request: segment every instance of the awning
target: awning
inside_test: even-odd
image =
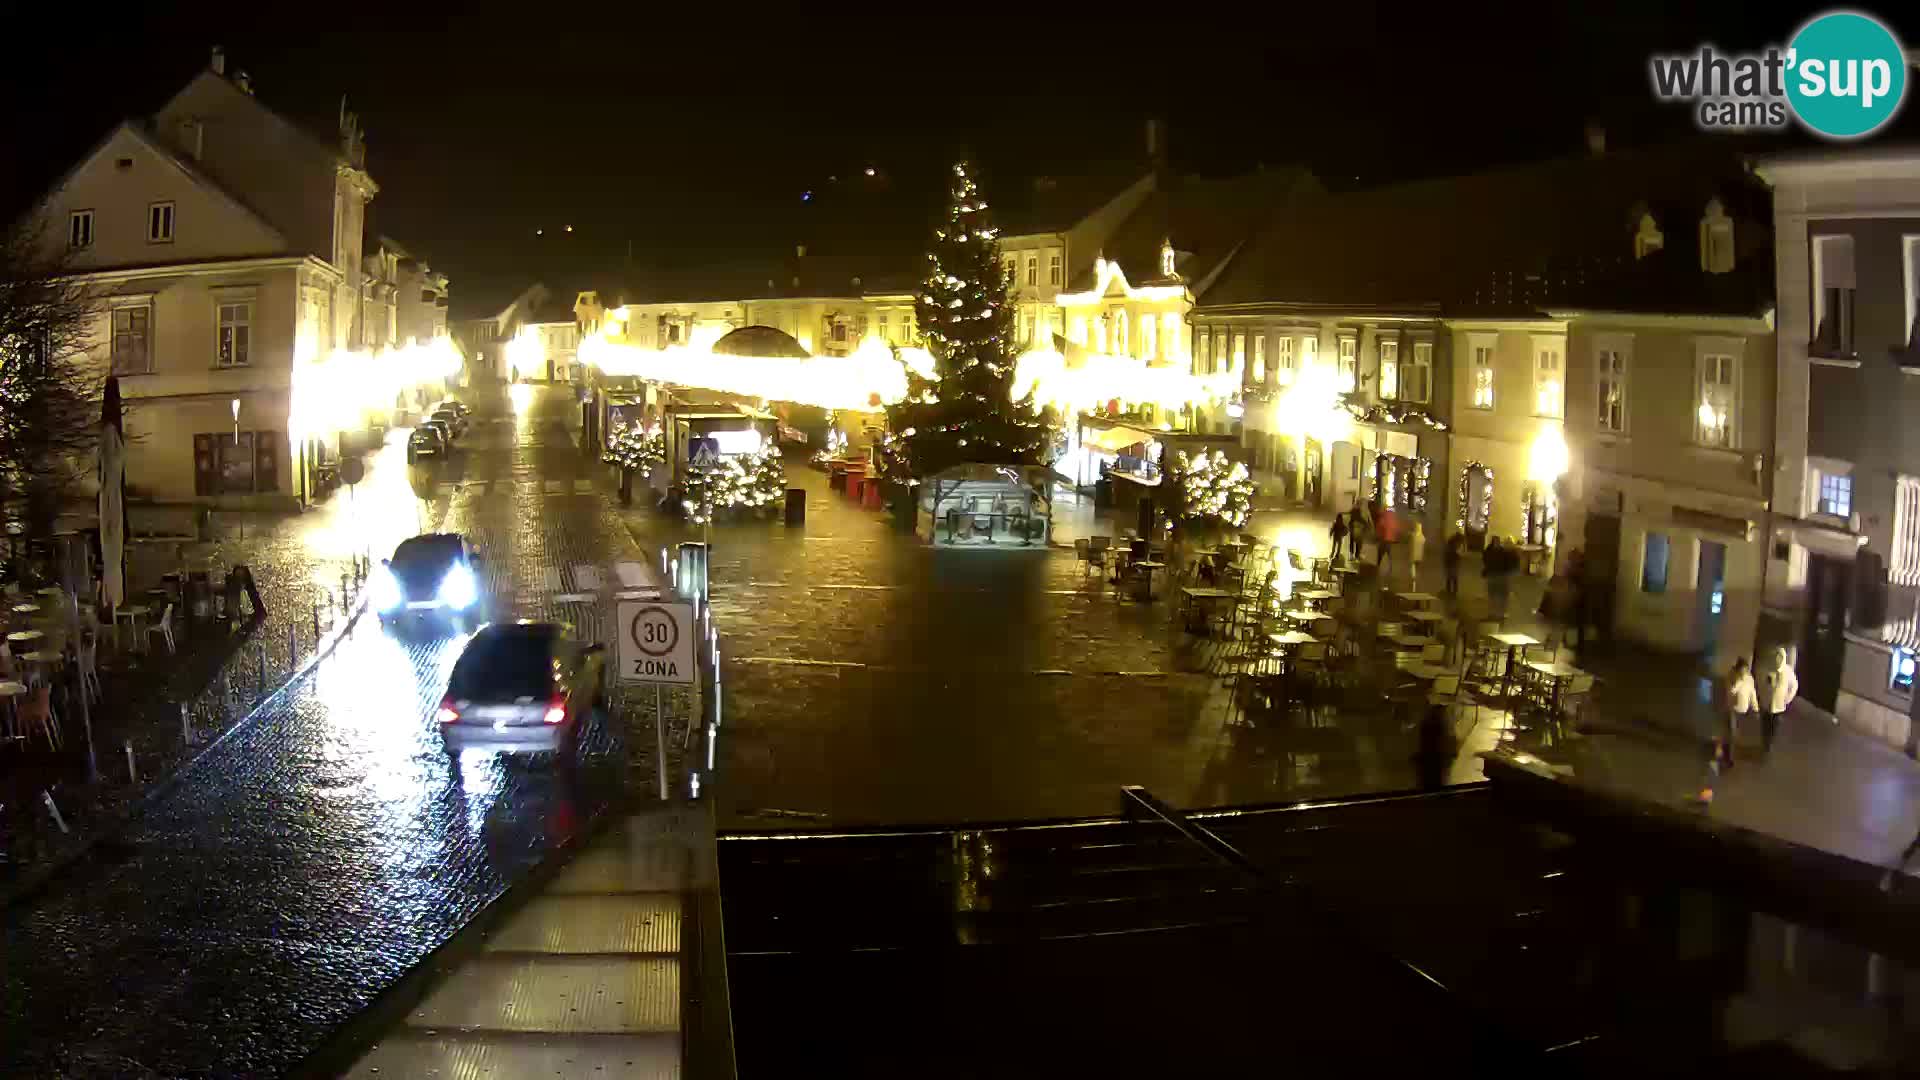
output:
[[[1105,428],[1082,428],[1081,443],[1112,451],[1116,451],[1142,443],[1156,437],[1152,433],[1124,426],[1117,426]]]

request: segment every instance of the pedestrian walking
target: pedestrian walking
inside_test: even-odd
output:
[[[1748,725],[1758,709],[1758,695],[1747,658],[1743,656],[1737,658],[1727,677],[1726,699],[1721,718],[1721,729],[1718,736],[1718,755],[1724,768],[1730,769],[1734,765],[1736,741],[1745,719]]]
[[[1407,537],[1407,560],[1409,568],[1409,583],[1411,591],[1417,591],[1419,586],[1418,574],[1424,558],[1426,539],[1422,524],[1416,520],[1412,524]]]
[[[1510,580],[1507,575],[1507,554],[1499,537],[1490,537],[1483,552],[1483,574],[1488,590],[1491,612],[1496,620],[1504,622],[1507,612],[1509,598],[1508,589]]]
[[[1343,545],[1348,533],[1348,527],[1345,513],[1336,512],[1330,530],[1331,543],[1330,560],[1338,561],[1341,555]]]
[[[1360,558],[1362,545],[1365,538],[1366,523],[1360,511],[1357,509],[1349,515],[1349,531],[1348,536],[1350,561],[1357,564]]]
[[[1787,663],[1784,649],[1776,648],[1771,651],[1771,664],[1757,682],[1761,727],[1763,760],[1769,755],[1776,736],[1781,715],[1786,712],[1798,694],[1797,675]]]
[[[1459,589],[1459,574],[1464,555],[1466,541],[1463,532],[1455,531],[1449,537],[1443,549],[1443,562],[1445,570],[1445,592],[1451,596],[1457,596]]]
[[[1382,507],[1374,513],[1374,523],[1376,546],[1376,562],[1379,580],[1385,582],[1390,579],[1393,548],[1399,539],[1399,521],[1396,513],[1389,507]]]

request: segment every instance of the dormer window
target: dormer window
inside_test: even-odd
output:
[[[1718,274],[1732,271],[1735,259],[1733,236],[1733,222],[1727,215],[1719,200],[1715,198],[1708,203],[1700,225],[1700,249],[1702,270],[1708,273]]]
[[[1638,221],[1633,241],[1634,258],[1639,259],[1664,248],[1664,236],[1650,212],[1643,212]]]
[[[1160,254],[1160,272],[1162,277],[1172,277],[1175,273],[1175,252],[1170,243],[1170,239],[1164,239]]]

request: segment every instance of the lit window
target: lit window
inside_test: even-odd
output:
[[[1049,284],[1056,287],[1062,285],[1062,257],[1057,254],[1050,254],[1049,259]]]
[[[1562,356],[1558,338],[1551,341],[1536,341],[1535,348],[1534,385],[1536,396],[1534,414],[1545,417],[1559,417],[1562,413],[1564,398],[1564,387],[1562,375]]]
[[[1737,376],[1737,363],[1732,355],[1704,354],[1698,360],[1699,390],[1696,411],[1696,441],[1703,446],[1733,449],[1737,421],[1735,383]]]
[[[1317,336],[1309,335],[1301,339],[1300,357],[1299,366],[1301,370],[1311,369],[1317,365],[1317,353],[1319,340]]]
[[[1275,360],[1275,380],[1278,385],[1285,386],[1291,385],[1295,376],[1295,338],[1284,334],[1276,339]]]
[[[1896,648],[1891,655],[1889,684],[1891,689],[1904,693],[1912,693],[1916,662],[1913,651],[1905,648]]]
[[[174,239],[174,223],[175,207],[173,202],[158,202],[149,205],[149,242],[161,243],[170,242]]]
[[[111,367],[114,374],[138,374],[151,372],[150,333],[150,308],[145,306],[115,308],[111,314]]]
[[[1494,345],[1491,340],[1473,342],[1471,346],[1472,358],[1471,374],[1472,408],[1490,410],[1494,407],[1495,396],[1494,365]]]
[[[1355,391],[1357,384],[1357,340],[1354,336],[1344,335],[1337,340],[1337,387],[1340,392],[1350,393]]]
[[[894,344],[889,323],[889,313],[882,312],[877,315],[877,336],[890,344]]]
[[[1140,316],[1139,335],[1139,344],[1144,359],[1154,360],[1157,340],[1156,333],[1156,317],[1151,314]]]
[[[1643,554],[1642,591],[1649,593],[1664,593],[1667,588],[1671,546],[1669,536],[1651,532],[1646,534]]]
[[[1129,322],[1127,312],[1122,309],[1113,312],[1111,317],[1114,330],[1114,345],[1112,351],[1115,355],[1127,355],[1129,344]]]
[[[1413,343],[1411,363],[1404,366],[1400,376],[1400,398],[1404,401],[1424,404],[1430,400],[1432,383],[1432,365],[1433,343],[1429,341],[1417,341]]]
[[[1399,386],[1399,344],[1397,340],[1382,339],[1378,343],[1378,370],[1379,376],[1378,395],[1383,401],[1398,398]]]
[[[1848,518],[1850,514],[1851,475],[1822,472],[1820,476],[1818,512],[1841,518]]]
[[[1203,328],[1196,331],[1196,371],[1202,374],[1211,373],[1211,339],[1209,330]]]
[[[1598,349],[1596,360],[1598,414],[1597,419],[1599,431],[1623,434],[1625,428],[1625,415],[1627,388],[1627,354],[1621,347],[1609,346]]]
[[[219,303],[218,314],[217,364],[221,367],[247,366],[250,362],[250,329],[252,306],[251,302]]]
[[[94,231],[94,210],[81,210],[69,213],[69,248],[82,249],[92,246]]]
[[[1246,336],[1244,332],[1235,332],[1232,339],[1232,351],[1229,369],[1229,373],[1245,372],[1245,362]]]
[[[1037,286],[1038,280],[1038,255],[1029,255],[1026,259],[1026,285],[1031,286]]]
[[[1009,290],[1017,286],[1016,258],[1009,256],[1003,259],[1003,267],[1006,277],[1006,283]]]
[[[1167,361],[1174,361],[1178,359],[1179,336],[1181,324],[1175,316],[1170,314],[1163,317],[1161,321],[1162,355]]]
[[[1084,347],[1088,344],[1088,328],[1087,321],[1084,316],[1075,316],[1070,324],[1069,339],[1075,344]]]
[[[1253,384],[1260,386],[1265,386],[1267,379],[1267,371],[1265,351],[1266,337],[1265,333],[1258,333],[1253,340],[1253,354],[1251,376]]]
[[[1163,241],[1160,257],[1160,272],[1162,277],[1172,277],[1175,272],[1175,252],[1169,241]]]

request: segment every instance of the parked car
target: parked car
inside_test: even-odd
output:
[[[449,622],[466,617],[478,623],[481,609],[479,579],[475,568],[480,557],[464,538],[455,534],[425,534],[401,542],[390,559],[383,560],[370,579],[369,601],[383,623],[390,626],[425,619]]]
[[[466,433],[468,421],[464,415],[453,409],[446,406],[442,406],[434,412],[430,418],[432,422],[441,423],[447,427],[452,438],[457,439]]]
[[[456,756],[465,749],[510,753],[550,753],[570,758],[591,712],[603,703],[606,669],[604,645],[581,643],[563,623],[521,621],[484,625],[470,638],[455,665],[436,716],[447,752]]]
[[[415,428],[408,438],[407,451],[407,462],[412,465],[422,458],[439,458],[444,456],[447,448],[444,428],[431,424],[424,424]]]

